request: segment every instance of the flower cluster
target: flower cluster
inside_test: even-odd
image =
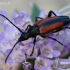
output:
[[[67,67],[62,67],[61,64],[61,58],[62,58],[69,54],[70,53],[70,49],[69,51],[70,47],[69,37],[70,33],[69,35],[70,30],[68,29],[64,29],[60,31],[55,33],[50,33],[46,35],[56,39],[62,43],[64,44],[62,45],[56,41],[49,38],[48,37],[44,38],[43,38],[39,36],[38,35],[36,39],[36,43],[35,45],[33,44],[33,40],[34,39],[30,38],[27,40],[17,44],[16,46],[10,55],[7,62],[8,64],[13,65],[15,63],[22,63],[22,66],[24,70],[55,70],[53,69],[58,70],[66,70],[64,69],[68,67],[66,66]],[[4,29],[4,31],[0,32],[0,54],[3,54],[1,58],[0,56],[0,60],[4,62],[5,60],[5,59],[11,50],[13,46],[16,42],[20,36],[21,34],[16,27],[13,26],[9,21],[4,18],[5,17],[0,16],[0,19],[2,19],[1,25]],[[15,11],[13,14],[12,18],[12,22],[24,32],[26,28],[29,24],[32,25],[32,23],[29,13],[26,11],[22,11],[19,13]],[[47,18],[47,16],[44,11],[45,10],[41,10],[40,15],[39,13],[39,17],[46,18]],[[5,11],[1,10],[0,9],[0,14],[2,14],[6,16],[7,17],[8,17],[7,13]],[[58,12],[54,12],[58,15],[56,16],[58,16],[62,15]],[[31,54],[33,50],[33,54],[31,56]],[[70,61],[70,59],[65,59],[68,60]],[[53,13],[52,16],[54,16]],[[34,47],[34,51],[33,48],[33,46]],[[11,69],[14,70],[14,68]],[[64,60],[63,58],[62,60]]]

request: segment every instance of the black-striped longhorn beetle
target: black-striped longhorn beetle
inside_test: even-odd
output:
[[[69,24],[70,20],[70,18],[67,16],[57,16],[53,11],[49,11],[48,16],[46,18],[36,17],[35,20],[35,24],[33,26],[29,25],[27,27],[25,31],[26,32],[24,32],[14,24],[6,17],[4,15],[0,14],[2,16],[5,18],[14,26],[22,33],[18,40],[13,47],[9,53],[5,61],[5,63],[6,63],[9,56],[13,50],[17,43],[24,41],[30,38],[30,37],[33,38],[34,38],[34,42],[33,42],[35,46],[36,40],[36,36],[39,35],[44,38],[47,37],[51,39],[56,41],[65,47],[62,43],[57,40],[56,39],[46,35],[46,36],[44,35],[51,32],[54,33],[66,28],[70,29],[70,27],[64,27]],[[52,18],[51,15],[54,14],[54,15]],[[32,52],[31,56],[33,54],[33,50]],[[40,19],[42,20],[37,20]],[[34,51],[34,46],[33,49]]]

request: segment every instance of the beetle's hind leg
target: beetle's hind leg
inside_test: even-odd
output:
[[[61,42],[56,39],[49,36],[42,36],[43,38],[47,38],[46,37],[51,39],[57,42],[63,46],[65,47],[67,46],[64,46]]]
[[[67,28],[68,29],[70,29],[70,27],[64,27],[57,29],[51,32],[54,33],[55,33]]]
[[[58,32],[64,29],[62,28],[58,28],[60,29],[57,29],[51,32],[54,33]]]
[[[51,17],[51,16],[53,13],[56,17],[57,15],[51,10],[50,10],[47,17]],[[35,22],[39,20],[37,19],[44,19],[41,17],[35,17]]]
[[[70,29],[70,27],[64,27],[65,30],[65,28]]]
[[[51,10],[50,10],[47,17],[51,17],[51,16],[53,13],[56,17],[57,15]]]
[[[56,17],[57,15],[51,10],[50,10],[47,17],[51,17],[51,16],[53,13]],[[40,17],[35,17],[35,22],[39,20],[37,19],[44,19]]]

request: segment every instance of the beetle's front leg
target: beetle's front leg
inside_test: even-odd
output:
[[[30,55],[31,57],[33,55],[34,51],[34,47],[36,43],[36,38],[35,36],[33,43],[34,44],[32,52]]]
[[[40,17],[35,17],[35,22],[39,20],[37,19],[44,19]]]
[[[29,24],[25,30],[26,31],[32,26],[30,25]]]

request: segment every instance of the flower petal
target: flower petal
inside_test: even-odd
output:
[[[53,54],[53,57],[58,57],[62,54],[58,51],[54,50],[52,54]]]

